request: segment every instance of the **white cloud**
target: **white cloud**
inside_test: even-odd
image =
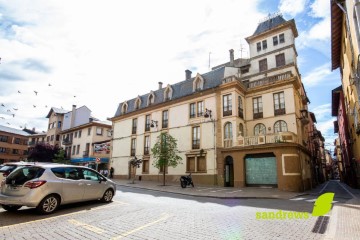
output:
[[[310,7],[312,11],[311,11],[310,15],[314,17],[325,18],[329,17],[330,13],[330,4],[329,0],[315,0],[311,6]]]
[[[308,31],[307,36],[309,39],[310,40],[329,40],[331,36],[330,31],[330,21],[331,21],[330,17],[326,17],[326,18],[316,24]]]
[[[329,119],[330,116],[331,118],[331,103],[327,103],[319,106],[314,107],[316,108],[311,108],[310,111],[314,113],[316,118],[317,122],[322,121],[325,119]]]
[[[24,3],[20,0],[0,1],[1,17],[13,24],[11,29],[0,29],[0,44],[2,48],[2,72],[5,68],[11,73],[19,75],[23,80],[18,82],[1,80],[0,102],[10,107],[18,107],[17,117],[13,118],[6,114],[13,127],[32,121],[37,129],[46,129],[46,116],[51,106],[69,109],[75,103],[78,107],[85,105],[93,111],[93,115],[103,120],[113,116],[119,103],[157,89],[157,82],[162,81],[165,85],[179,82],[185,79],[185,69],[193,70],[193,74],[208,72],[208,58],[211,51],[211,67],[229,60],[229,49],[235,49],[235,58],[240,56],[240,42],[245,43],[244,38],[251,35],[255,30],[259,21],[265,16],[256,9],[258,1],[241,2],[229,0],[221,1],[194,1],[186,0],[177,2],[157,0],[152,1],[138,0],[123,2],[114,0],[98,1],[58,1],[34,0]],[[36,72],[32,69],[23,69],[17,65],[16,71],[12,64],[26,59],[36,59],[39,63],[49,67],[50,72]],[[43,120],[42,125],[38,125],[40,121],[33,121],[34,118]],[[40,92],[36,97],[34,90]],[[0,118],[0,125],[4,123]],[[19,89],[22,93],[18,94]]]
[[[295,1],[291,0],[281,0],[280,3],[279,9],[281,13],[291,15],[289,16],[294,17],[298,14],[304,11],[307,0],[299,0]]]
[[[302,81],[305,86],[306,87],[310,87],[315,86],[328,79],[326,78],[333,73],[331,72],[330,68],[330,64],[327,63],[323,65],[314,69],[305,76],[302,80]]]

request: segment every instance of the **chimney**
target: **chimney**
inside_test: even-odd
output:
[[[234,50],[232,49],[229,50],[230,54],[230,67],[234,67]]]
[[[75,124],[75,117],[76,109],[76,105],[73,105],[72,107],[71,120],[70,124],[70,128],[73,128]]]
[[[191,78],[192,71],[191,73],[191,71],[187,69],[186,71],[185,69],[186,76],[186,80],[190,80]]]
[[[159,90],[162,89],[162,85],[163,83],[162,82],[158,82],[159,86]]]

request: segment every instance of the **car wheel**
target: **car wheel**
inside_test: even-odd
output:
[[[114,193],[112,189],[107,189],[104,194],[102,198],[101,197],[101,201],[106,203],[111,202],[114,195]]]
[[[22,207],[23,206],[8,205],[2,205],[2,208],[7,211],[13,212],[16,211]]]
[[[40,203],[37,207],[37,209],[40,213],[45,214],[49,214],[54,212],[58,207],[60,203],[60,201],[58,197],[54,195],[50,195],[46,197],[45,197]]]
[[[181,186],[182,188],[186,188],[186,182],[182,180],[181,181]]]

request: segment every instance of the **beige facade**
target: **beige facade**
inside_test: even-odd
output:
[[[22,130],[20,130],[3,126],[0,126],[0,163],[10,162],[25,161],[28,155],[28,142],[30,134]]]
[[[154,146],[157,137],[161,131],[166,131],[177,140],[179,153],[184,163],[174,168],[168,168],[167,177],[168,181],[179,181],[180,176],[191,172],[195,183],[242,187],[246,186],[271,185],[287,191],[303,191],[312,187],[311,159],[310,152],[307,147],[309,115],[307,111],[307,99],[296,64],[297,53],[294,43],[297,32],[294,20],[286,21],[279,15],[275,15],[259,25],[254,35],[247,38],[250,47],[251,59],[234,59],[233,50],[230,50],[230,62],[215,67],[209,72],[191,77],[191,72],[186,71],[186,80],[165,88],[160,84],[159,89],[120,104],[116,114],[112,119],[113,125],[113,150],[111,154],[111,164],[116,169],[115,178],[130,178],[129,161],[135,157],[143,159],[143,165],[136,175],[142,175],[142,179],[157,180],[163,179],[160,171],[152,166],[152,157],[150,149]],[[275,24],[270,30],[263,27],[269,20]],[[163,122],[168,123],[164,128]]]
[[[347,0],[345,1],[332,1],[331,5],[332,57],[332,69],[334,70],[339,68],[341,75],[342,88],[345,101],[345,110],[347,115],[348,129],[350,136],[349,143],[351,146],[351,151],[348,164],[344,164],[346,174],[345,181],[352,186],[360,186],[360,107],[359,103],[360,83],[360,35],[359,31],[360,23],[360,4],[359,0]],[[339,145],[343,146],[345,144],[341,141]]]
[[[47,116],[48,120],[49,118],[48,125],[48,129],[46,133],[46,137],[45,139],[46,143],[47,143],[53,146],[60,146],[60,133],[62,130],[62,128],[64,120],[64,114],[68,112],[70,112],[69,111],[53,107],[52,107]]]

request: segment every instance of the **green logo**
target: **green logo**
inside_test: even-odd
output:
[[[332,202],[335,194],[333,193],[324,193],[318,197],[314,204],[313,213],[312,211],[312,216],[322,216],[328,213],[330,210],[332,206]]]

